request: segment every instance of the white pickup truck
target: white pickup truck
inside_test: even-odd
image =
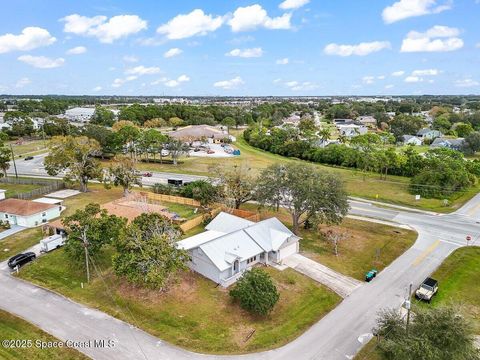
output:
[[[64,245],[65,241],[65,238],[61,235],[56,234],[58,235],[52,235],[47,238],[40,240],[40,244],[41,248],[40,251],[44,253],[51,251],[60,247]]]

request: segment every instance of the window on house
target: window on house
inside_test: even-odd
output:
[[[7,218],[9,217],[8,214],[5,214],[5,218],[9,219]]]
[[[46,213],[44,212],[43,211],[42,216],[46,216]]]

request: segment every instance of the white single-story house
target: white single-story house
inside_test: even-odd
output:
[[[404,144],[406,145],[410,145],[419,146],[423,144],[423,141],[419,137],[411,135],[403,135],[402,138]]]
[[[376,128],[377,126],[377,121],[375,117],[371,116],[360,116],[355,120],[362,124],[368,127],[372,128]]]
[[[190,143],[197,141],[202,141],[204,140],[208,143],[220,143],[225,140],[236,141],[236,137],[229,135],[227,131],[221,128],[211,126],[207,125],[190,125],[168,133],[170,137],[174,138]]]
[[[241,277],[245,271],[249,270],[254,264],[261,263],[267,265],[271,263],[281,263],[284,258],[299,251],[299,238],[276,218],[267,219],[256,223],[221,211],[206,227],[207,231],[177,242],[178,247],[188,251],[191,259],[188,266],[193,270],[224,287],[228,287]]]
[[[363,135],[367,133],[368,132],[368,128],[363,125],[359,125],[351,124],[349,125],[337,125],[337,128],[340,134],[341,135],[346,137],[349,138],[355,137],[359,135]]]
[[[425,139],[432,140],[443,135],[442,134],[440,131],[426,128],[423,129],[419,130],[416,135],[421,138],[425,140]]]
[[[88,122],[94,114],[95,112],[95,108],[93,107],[75,107],[65,111],[65,116],[68,120],[76,122]]]
[[[41,225],[52,219],[59,217],[61,212],[64,208],[60,205],[43,203],[25,200],[11,198],[0,201],[0,219],[8,222],[12,225],[17,225],[30,228]]]

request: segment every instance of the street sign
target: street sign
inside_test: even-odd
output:
[[[472,239],[470,235],[467,235],[466,238],[467,241],[471,241],[471,239]]]

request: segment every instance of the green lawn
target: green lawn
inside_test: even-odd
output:
[[[480,287],[478,282],[480,271],[480,247],[475,247],[471,246],[458,249],[447,258],[432,276],[435,279],[439,281],[439,290],[432,300],[430,306],[436,306],[453,304],[460,307],[467,317],[472,318],[476,333],[480,335]]]
[[[27,229],[15,234],[11,235],[0,241],[0,261],[5,260],[37,244],[43,238],[42,233],[42,227],[36,227],[38,228]]]
[[[21,144],[17,144],[16,140],[8,143],[12,145],[13,151],[16,157],[22,157],[28,155],[33,155],[43,153],[47,151],[47,149],[43,140],[26,140]]]
[[[12,184],[4,183],[0,182],[0,189],[6,190],[6,198],[10,198],[16,195],[16,194],[28,192],[39,188],[43,186],[42,185],[34,184]]]
[[[337,271],[363,281],[365,273],[373,267],[380,271],[387,266],[414,244],[418,234],[413,231],[370,222],[345,218],[339,226],[321,226],[321,231],[315,230],[301,230],[300,250],[307,256]],[[326,239],[324,233],[328,230],[332,230],[338,233],[345,233],[347,238],[339,243],[339,254],[335,257],[333,244]],[[278,218],[288,226],[291,226],[291,217],[283,208],[278,213],[265,209],[260,210],[262,219],[274,216]],[[249,210],[256,210],[258,205],[247,204],[242,207]]]
[[[416,201],[414,195],[410,194],[408,190],[410,179],[405,177],[395,176],[388,176],[388,180],[381,180],[378,174],[370,173],[365,176],[358,170],[313,164],[321,169],[341,176],[345,182],[347,191],[350,195],[418,208],[442,212],[450,212],[457,209],[480,190],[480,185],[468,191],[451,197],[449,205],[445,207],[441,199],[423,199]],[[139,164],[139,169],[142,170],[192,174],[199,175],[212,176],[210,169],[213,165],[231,166],[241,164],[246,164],[256,173],[274,163],[283,163],[295,161],[305,161],[283,157],[253,147],[246,143],[239,131],[232,131],[238,139],[233,145],[241,151],[241,155],[237,157],[220,159],[216,158],[182,157],[178,165],[145,163]]]
[[[130,322],[148,332],[166,341],[193,351],[211,353],[241,353],[265,350],[278,347],[291,341],[302,333],[337,305],[340,299],[337,295],[310,279],[290,269],[280,272],[272,268],[266,268],[273,278],[280,292],[280,300],[270,315],[265,318],[251,316],[230,300],[228,292],[206,279],[189,271],[185,273],[179,283],[166,292],[153,291],[131,286],[115,277],[108,266],[110,254],[104,256],[99,267],[104,269],[103,276],[108,288],[96,273],[91,284],[82,289],[80,283],[85,281],[85,274],[73,265],[62,249],[47,254],[22,269],[19,277],[56,291],[74,300],[99,309],[125,321]],[[256,330],[250,339],[246,340],[252,330]]]
[[[384,360],[383,356],[381,355],[376,346],[378,341],[374,338],[367,343],[355,357],[354,360]]]
[[[58,341],[53,337],[20,318],[0,310],[0,340],[9,340],[14,339],[47,342]],[[72,360],[89,359],[79,352],[73,349],[61,348],[39,349],[34,347],[28,348],[6,348],[0,345],[0,358],[5,360],[24,359],[47,360]]]

